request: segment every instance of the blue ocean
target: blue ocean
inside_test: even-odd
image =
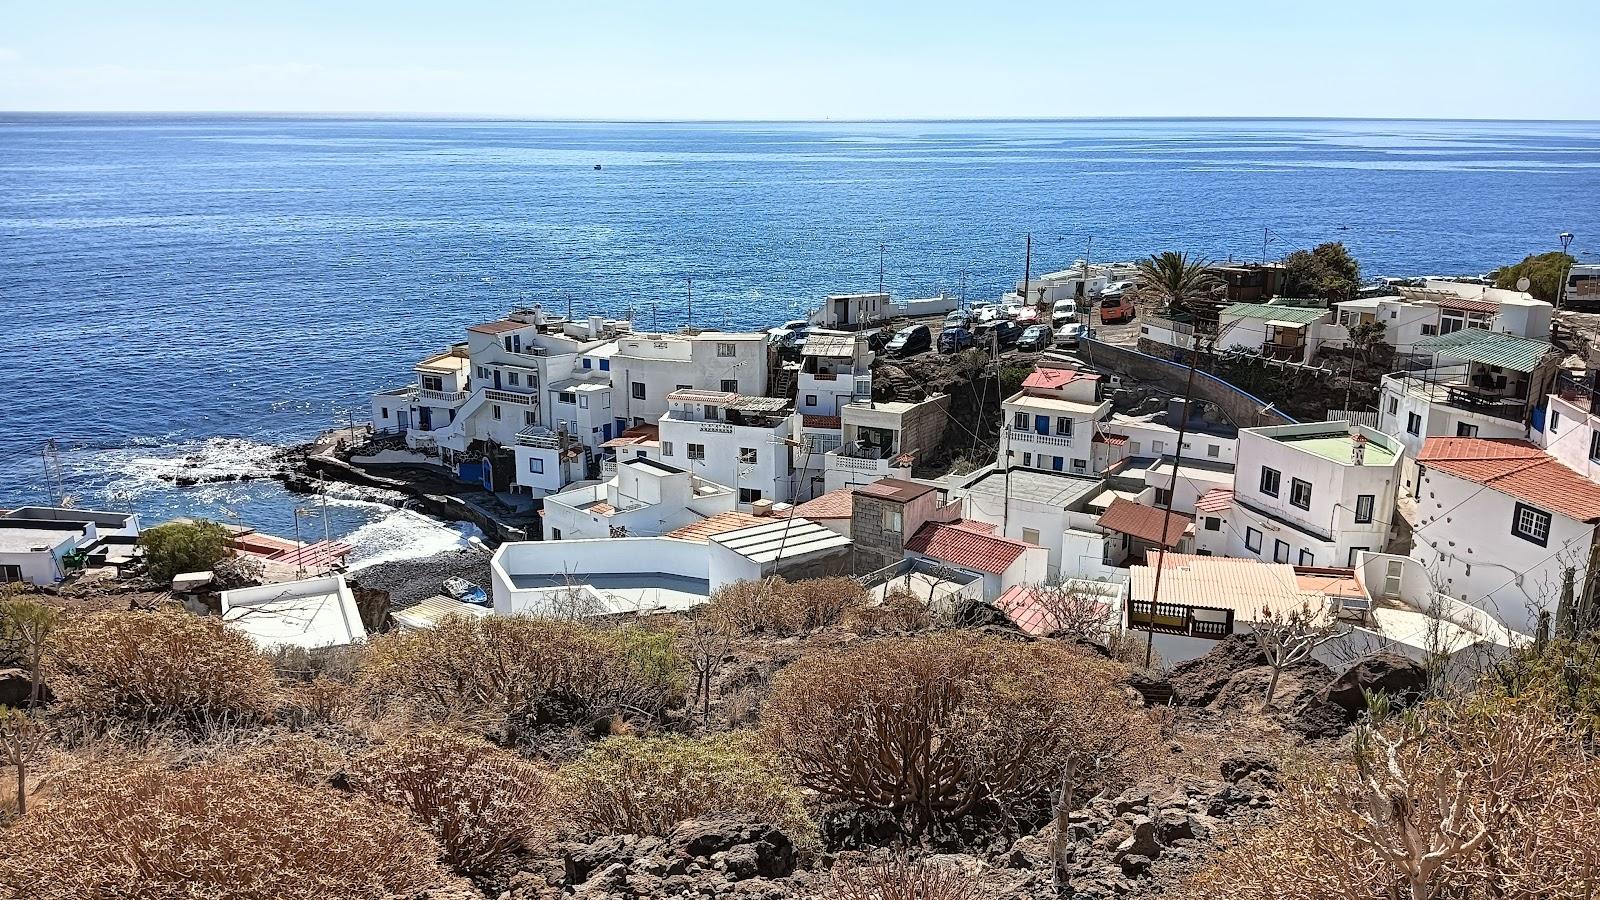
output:
[[[757,327],[791,317],[829,294],[885,287],[900,297],[962,291],[970,298],[993,297],[1022,275],[1024,235],[1033,234],[1035,272],[1064,266],[1077,258],[1126,259],[1168,249],[1250,261],[1331,240],[1345,241],[1370,275],[1474,273],[1556,247],[1557,232],[1575,232],[1574,252],[1591,262],[1600,237],[1600,123],[1272,120],[1113,120],[862,123],[619,123],[0,113],[0,329],[9,358],[0,371],[0,508],[48,499],[42,445],[56,441],[67,493],[80,505],[138,509],[149,520],[205,514],[292,535],[296,498],[268,481],[175,487],[160,477],[190,463],[212,473],[255,473],[275,448],[364,413],[370,392],[406,381],[418,356],[462,338],[464,326],[534,302],[576,314],[630,315],[648,327],[673,327],[687,320],[691,277],[696,324]],[[355,494],[333,494],[326,523],[312,515],[301,527],[350,536],[366,560],[427,552],[460,539],[458,533]]]

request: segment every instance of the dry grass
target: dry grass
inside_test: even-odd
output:
[[[910,592],[897,589],[889,592],[881,604],[856,607],[847,611],[841,619],[841,624],[860,634],[871,635],[912,632],[927,629],[933,625],[933,618],[925,602]]]
[[[739,582],[718,590],[699,613],[733,632],[742,634],[765,633],[783,635],[799,633],[838,624],[848,611],[867,605],[869,594],[854,578],[832,577],[793,582],[774,576],[759,581]]]
[[[538,825],[545,811],[545,779],[542,769],[478,740],[448,733],[436,732],[413,735],[377,748],[358,759],[347,771],[351,787],[386,803],[403,808],[420,821],[441,841],[447,862],[460,874],[487,872],[503,860],[530,847],[539,835]]]
[[[6,833],[7,852],[0,855],[0,897],[34,900],[82,900],[87,897],[126,900],[296,900],[332,896],[347,900],[386,900],[446,884],[449,874],[438,864],[438,843],[401,813],[366,799],[340,797],[331,791],[306,788],[283,779],[213,765],[175,771],[151,767],[100,766],[82,770],[39,809]]]
[[[980,884],[972,876],[951,867],[942,867],[897,853],[867,864],[835,868],[831,881],[823,894],[824,900],[977,900],[981,895]]]

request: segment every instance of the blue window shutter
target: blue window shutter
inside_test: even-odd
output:
[[[1049,416],[1035,415],[1035,432],[1042,435],[1048,435],[1050,421]]]

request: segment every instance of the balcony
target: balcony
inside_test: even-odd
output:
[[[1159,633],[1188,636],[1218,640],[1233,633],[1234,615],[1232,610],[1212,609],[1200,609],[1181,604],[1132,600],[1128,601],[1128,627],[1140,628]]]
[[[517,432],[516,439],[519,445],[543,449],[558,450],[561,446],[561,439],[559,435],[541,426],[529,426]]]
[[[457,391],[451,392],[419,388],[414,392],[417,400],[430,401],[430,405],[456,406],[466,401],[470,395],[470,391]]]
[[[484,390],[485,399],[493,402],[518,404],[539,407],[539,397],[535,394],[526,394],[501,390],[488,389]]]
[[[1433,403],[1443,404],[1465,411],[1514,422],[1523,422],[1527,415],[1527,399],[1517,394],[1526,392],[1525,384],[1518,382],[1509,393],[1498,393],[1503,389],[1493,384],[1486,384],[1481,377],[1469,377],[1464,374],[1394,373],[1386,377],[1394,380],[1406,394]]]
[[[1025,429],[1020,429],[1013,426],[1008,426],[1007,431],[1009,439],[1013,441],[1064,447],[1071,447],[1073,443],[1070,435],[1048,435]]]
[[[1592,376],[1587,376],[1582,381],[1567,374],[1563,373],[1558,376],[1554,391],[1565,401],[1575,405],[1591,414],[1600,415],[1600,390],[1588,382]]]

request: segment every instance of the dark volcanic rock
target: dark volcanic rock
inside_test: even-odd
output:
[[[1250,636],[1235,634],[1220,641],[1205,655],[1176,665],[1170,671],[1168,679],[1177,702],[1185,705],[1204,706],[1214,701],[1234,675],[1247,669],[1266,665],[1266,657]]]
[[[1319,693],[1318,699],[1332,704],[1344,710],[1352,722],[1367,707],[1363,691],[1388,694],[1400,704],[1409,705],[1422,696],[1427,686],[1428,676],[1421,666],[1408,658],[1395,653],[1385,652],[1366,659],[1349,669]]]

